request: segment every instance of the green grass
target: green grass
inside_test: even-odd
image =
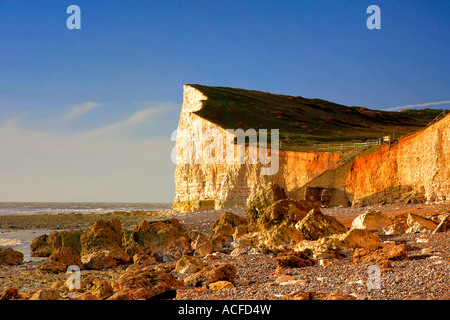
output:
[[[372,110],[362,107],[350,107],[319,99],[311,99],[268,93],[259,91],[220,87],[212,87],[193,84],[189,85],[204,93],[208,98],[204,103],[204,107],[195,113],[203,118],[212,122],[226,129],[280,129],[280,141],[288,148],[300,149],[309,147],[313,144],[325,143],[330,144],[348,142],[363,142],[367,140],[393,134],[397,137],[420,130],[442,112],[442,110],[427,109],[419,110],[407,110],[399,112]]]

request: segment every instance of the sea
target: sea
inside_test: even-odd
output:
[[[137,210],[170,210],[173,206],[169,203],[116,203],[94,202],[27,202],[0,202],[0,216],[13,215],[64,214],[78,213],[81,214],[96,213],[100,214],[117,211],[122,211],[129,212]],[[52,230],[12,230],[0,229],[0,248],[6,248],[11,247],[16,250],[24,253],[24,261],[31,261],[29,245],[33,239],[43,234],[49,234]]]

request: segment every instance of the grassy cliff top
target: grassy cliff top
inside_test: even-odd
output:
[[[363,107],[350,107],[319,99],[311,99],[270,93],[252,90],[248,90],[224,87],[212,87],[194,84],[188,84],[209,97],[204,103],[203,108],[195,113],[201,117],[226,129],[280,129],[280,140],[289,143],[300,144],[342,142],[354,140],[364,141],[368,139],[381,137],[385,135],[393,134],[397,137],[422,129],[444,110],[437,109],[407,110],[400,112],[392,112],[368,109]]]

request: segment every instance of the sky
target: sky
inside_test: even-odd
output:
[[[126,1],[86,0],[0,0],[0,201],[41,201],[172,202],[175,188],[173,175],[176,166],[171,162],[171,151],[174,145],[170,138],[177,125],[182,102],[182,86],[187,83],[243,88],[326,100],[350,106],[363,106],[374,109],[399,110],[405,108],[450,108],[450,2],[446,0],[412,1],[292,0],[187,1],[179,0]],[[66,12],[71,4],[81,8],[81,29],[68,30],[66,22],[71,15]],[[366,11],[372,3],[380,7],[381,29],[367,29],[366,22],[370,15]]]

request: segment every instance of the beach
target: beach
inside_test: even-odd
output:
[[[381,290],[367,290],[367,269],[371,263],[355,263],[350,256],[344,256],[339,259],[325,259],[328,263],[300,268],[285,269],[284,275],[273,275],[278,266],[273,255],[248,247],[238,255],[231,255],[232,248],[224,248],[216,254],[215,260],[202,259],[206,266],[213,262],[229,263],[235,266],[237,270],[236,285],[232,288],[215,291],[204,288],[185,286],[178,289],[172,298],[181,299],[280,299],[296,291],[318,292],[346,294],[359,299],[450,299],[450,238],[447,231],[442,233],[406,233],[395,235],[379,235],[383,242],[394,242],[408,246],[408,260],[391,261],[391,267],[382,270],[381,279]],[[225,210],[206,210],[184,213],[171,210],[156,211],[118,212],[98,214],[77,214],[0,216],[0,238],[9,246],[24,253],[24,263],[14,266],[0,266],[0,291],[14,286],[25,296],[29,296],[38,289],[63,287],[68,275],[63,273],[57,274],[45,274],[36,272],[36,266],[49,258],[40,258],[30,257],[29,245],[33,239],[42,234],[49,234],[53,231],[80,229],[87,232],[98,219],[117,219],[121,222],[123,230],[132,229],[143,220],[152,221],[173,218],[178,219],[184,228],[210,235],[215,222]],[[406,212],[413,212],[423,215],[450,209],[450,205],[412,205],[395,204],[361,208],[323,208],[323,213],[335,217],[349,228],[354,218],[370,209],[376,209],[393,216]],[[110,269],[100,270],[81,270],[82,279],[95,278],[113,282],[118,280],[124,273],[129,265],[121,265]],[[61,290],[61,299],[75,299],[80,293]],[[246,217],[244,208],[227,209],[240,217]],[[176,261],[171,260],[158,263],[166,268],[173,268]],[[186,275],[176,274],[177,279],[184,280]],[[286,281],[276,280],[281,276],[285,276]]]

